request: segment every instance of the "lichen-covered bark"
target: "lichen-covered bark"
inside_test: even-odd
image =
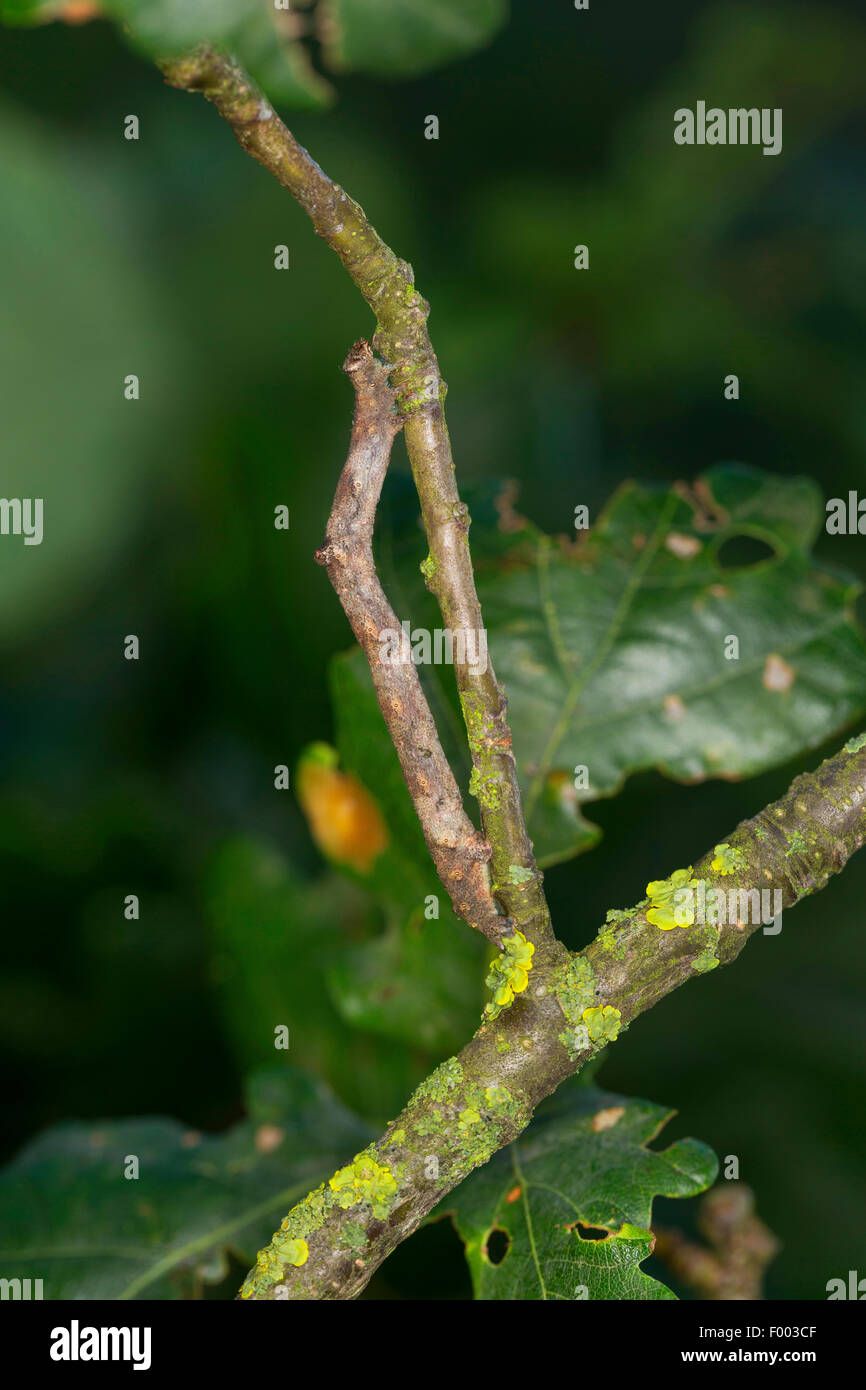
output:
[[[653,900],[611,914],[593,943],[572,956],[556,941],[524,822],[503,692],[489,663],[483,672],[458,661],[455,668],[473,762],[472,788],[479,800],[484,834],[491,848],[492,891],[512,925],[512,985],[488,1012],[472,1041],[424,1082],[383,1136],[292,1209],[246,1279],[241,1296],[248,1299],[343,1299],[355,1297],[391,1250],[471,1171],[522,1131],[539,1102],[647,1009],[691,977],[734,960],[761,921],[678,925],[671,915],[672,882],[655,882]],[[385,361],[403,425],[430,548],[423,574],[454,634],[483,629],[468,547],[469,516],[459,498],[443,406],[445,389],[427,331],[428,305],[415,289],[412,270],[384,244],[358,205],[330,180],[285,127],[264,97],[228,57],[206,48],[162,65],[170,84],[205,94],[231,126],[242,146],[288,188],[344,265],[378,319],[374,345]],[[866,832],[866,736],[859,737],[814,773],[797,779],[785,797],[736,829],[725,842],[675,879],[738,891],[778,889],[785,908],[820,888],[862,843]],[[368,544],[378,491],[395,423],[374,401],[368,423],[359,417],[322,557],[363,646],[391,612],[377,583]],[[386,681],[378,690],[434,859],[441,845],[442,807],[429,798],[413,732]],[[354,591],[350,564],[357,563],[367,595]],[[446,776],[446,819],[455,808]]]
[[[734,960],[762,923],[679,927],[664,932],[647,921],[648,899],[630,909],[612,914],[593,942],[573,956],[560,947],[531,972],[529,988],[494,1020],[485,1021],[463,1051],[433,1072],[367,1155],[394,1178],[394,1188],[376,1214],[364,1194],[344,1208],[328,1183],[290,1212],[276,1238],[278,1243],[303,1234],[309,1253],[301,1266],[286,1265],[272,1246],[266,1248],[244,1287],[246,1298],[345,1299],[356,1296],[383,1260],[466,1175],[521,1132],[540,1101],[641,1014],[693,976]],[[798,777],[784,796],[726,837],[744,867],[723,875],[711,869],[713,850],[694,865],[694,876],[729,891],[779,887],[785,908],[823,887],[866,839],[866,737],[854,739],[813,773]]]

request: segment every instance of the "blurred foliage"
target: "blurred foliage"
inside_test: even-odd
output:
[[[385,1119],[426,1071],[427,1059],[356,1034],[337,1008],[328,987],[327,974],[338,965],[351,942],[372,933],[369,911],[360,896],[334,878],[311,884],[294,875],[278,852],[257,842],[238,838],[220,846],[206,872],[204,909],[214,944],[209,977],[243,1070],[274,1058],[275,1028],[288,1028],[291,1060],[332,1083],[350,1105]]]
[[[292,1060],[321,1074],[348,1103],[384,1122],[402,1105],[408,1093],[435,1064],[461,1045],[477,1023],[482,1003],[481,943],[448,920],[426,922],[417,907],[409,917],[389,916],[384,932],[371,900],[331,878],[312,885],[298,880],[275,850],[241,839],[218,850],[206,879],[206,912],[215,938],[212,976],[221,1004],[245,1065],[266,1062],[274,1050],[274,1028],[281,1024],[290,1029]]]
[[[131,521],[161,468],[159,440],[182,426],[171,382],[190,373],[190,362],[158,283],[149,284],[136,255],[137,238],[129,211],[118,198],[112,208],[95,209],[81,194],[75,170],[57,145],[34,128],[17,129],[14,109],[0,110],[0,176],[9,201],[0,229],[0,261],[4,269],[4,292],[0,306],[0,379],[3,383],[4,497],[45,497],[52,540],[38,549],[20,544],[4,547],[4,582],[0,589],[0,635],[16,636],[80,599],[82,586],[110,573]],[[155,408],[145,410],[130,435],[129,403],[123,398],[123,377],[132,370],[144,377]],[[113,220],[107,236],[106,214]],[[52,407],[45,409],[46,390]]]
[[[7,1155],[43,1126],[67,1118],[172,1112],[197,1129],[223,1130],[242,1114],[242,1074],[272,1056],[275,1018],[291,1028],[291,1058],[319,1073],[366,1119],[388,1118],[446,1037],[405,1049],[371,1006],[361,1028],[346,1015],[339,968],[347,950],[373,953],[398,933],[460,932],[447,917],[420,925],[429,867],[409,846],[405,804],[381,804],[407,884],[380,908],[361,882],[341,881],[321,863],[292,794],[274,790],[272,769],[328,738],[357,777],[375,756],[371,725],[332,727],[328,666],[350,635],[325,578],[312,564],[347,441],[351,401],[337,364],[372,321],[349,283],[285,192],[240,153],[207,104],[173,92],[101,22],[3,31],[0,37],[0,164],[10,195],[0,242],[7,275],[0,339],[8,495],[44,495],[46,539],[37,549],[3,543],[0,846],[6,928],[0,991]],[[674,4],[544,12],[523,1],[490,47],[437,74],[391,86],[345,71],[334,115],[295,114],[296,133],[415,267],[450,390],[449,417],[462,487],[514,474],[523,484],[518,506],[546,533],[570,532],[576,503],[597,514],[625,478],[690,479],[726,457],[758,464],[785,480],[810,475],[827,498],[863,486],[866,409],[861,389],[864,316],[862,23],[854,5]],[[720,1155],[735,1154],[784,1250],[770,1271],[769,1297],[822,1298],[826,1281],[856,1264],[863,1237],[863,1062],[854,1042],[866,1028],[866,964],[859,927],[866,869],[859,861],[736,963],[665,1000],[612,1048],[604,1079],[619,1092],[667,1096]],[[747,781],[681,787],[650,771],[631,776],[618,799],[592,806],[605,837],[591,858],[547,873],[557,929],[572,947],[590,939],[608,908],[638,900],[648,879],[696,857],[830,747]],[[785,107],[784,154],[674,147],[671,112],[701,95],[720,102]],[[460,1242],[439,1222],[396,1252],[369,1291],[381,1299],[465,1291]],[[414,567],[425,553],[403,478],[387,482],[379,558],[399,614],[421,624],[429,601]],[[813,563],[866,574],[861,538],[820,534]],[[446,681],[431,693],[450,750],[460,745]],[[123,635],[140,634],[141,661],[122,661]],[[273,270],[273,247],[290,245],[292,271]],[[574,244],[590,245],[590,272],[573,270]],[[723,376],[740,374],[741,400],[723,400]],[[141,400],[122,400],[126,373],[140,374]],[[274,506],[291,506],[291,532],[273,530]],[[140,141],[122,139],[127,112],[141,117]],[[123,899],[140,895],[141,920],[124,920]],[[423,139],[427,113],[440,116],[440,140]],[[314,64],[325,63],[323,45],[304,39]],[[464,985],[484,971],[467,960]]]
[[[507,0],[438,0],[431,4],[419,5],[411,0],[322,0],[321,11],[322,36],[332,65],[343,69],[356,68],[369,73],[390,77],[418,74],[433,66],[452,60],[486,43],[505,21],[508,9]]]
[[[422,5],[399,0],[204,0],[0,0],[0,19],[12,25],[38,25],[57,20],[74,25],[102,17],[114,19],[133,46],[145,56],[157,58],[177,54],[205,41],[230,51],[263,87],[270,99],[300,109],[326,107],[334,96],[332,87],[313,66],[305,39],[315,39],[326,67],[341,72],[352,70],[394,77],[414,75],[470,52],[487,41],[507,16],[507,0],[436,0],[435,4]]]
[[[165,1299],[200,1296],[204,1285],[220,1283],[229,1273],[229,1254],[248,1267],[288,1209],[337,1166],[346,1152],[362,1148],[371,1136],[321,1085],[296,1072],[272,1068],[253,1075],[246,1091],[246,1118],[220,1136],[204,1136],[170,1119],[154,1118],[90,1125],[67,1123],[34,1140],[0,1176],[0,1203],[4,1212],[2,1260],[10,1278],[27,1278],[35,1260],[52,1299]]]

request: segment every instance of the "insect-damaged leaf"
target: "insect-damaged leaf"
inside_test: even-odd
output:
[[[599,832],[580,815],[583,804],[616,793],[629,773],[655,767],[682,781],[752,775],[816,746],[863,711],[866,688],[866,645],[852,609],[859,586],[849,576],[816,564],[809,553],[825,515],[819,488],[808,480],[777,478],[740,465],[720,465],[691,487],[653,488],[631,483],[621,486],[592,529],[574,544],[559,545],[526,529],[517,533],[505,561],[481,569],[479,590],[495,672],[505,688],[531,836],[542,864],[566,858],[592,844]],[[744,536],[763,543],[766,556],[753,564],[724,567],[721,546]]]
[[[567,858],[594,845],[601,833],[583,814],[588,803],[618,793],[631,773],[654,768],[682,781],[752,776],[820,744],[866,709],[866,644],[852,609],[860,585],[847,574],[816,563],[809,552],[826,517],[818,486],[806,478],[780,478],[739,464],[719,465],[687,488],[623,484],[589,531],[568,542],[551,539],[517,513],[512,487],[465,489],[472,518],[470,541],[491,659],[504,689],[531,837],[542,866]],[[416,497],[394,477],[382,498],[382,562],[385,586],[401,618],[410,615],[416,627],[434,628],[443,621],[430,595],[421,590],[417,570],[424,553]],[[419,666],[447,752],[465,790],[469,779],[459,756],[466,743],[449,666]],[[379,776],[371,763],[367,785],[380,796]],[[338,712],[349,691],[334,689]],[[761,553],[756,561],[740,552],[746,546]]]
[[[639,1268],[652,1251],[651,1215],[655,1196],[690,1197],[706,1189],[714,1180],[718,1164],[710,1148],[693,1139],[683,1139],[659,1152],[646,1148],[674,1113],[647,1101],[620,1097],[572,1082],[558,1092],[520,1139],[470,1176],[446,1202],[465,1245],[476,1298],[520,1300],[568,1299],[611,1300],[674,1299],[672,1292]]]

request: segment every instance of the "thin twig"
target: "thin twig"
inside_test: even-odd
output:
[[[482,839],[465,812],[455,778],[440,745],[436,727],[414,665],[383,645],[383,635],[401,631],[376,573],[372,547],[376,511],[394,439],[403,423],[394,406],[395,391],[388,383],[388,368],[376,359],[368,343],[361,340],[350,352],[343,367],[355,390],[356,402],[349,453],[337,487],[324,544],[315,557],[324,566],[370,667],[379,704],[395,748],[436,869],[458,915],[498,945],[511,924],[498,911],[489,887],[490,846]]]
[[[389,365],[428,540],[429,561],[425,568],[426,583],[438,600],[447,630],[464,637],[463,650],[472,650],[466,636],[483,631],[468,543],[469,516],[458,492],[443,405],[446,390],[427,330],[429,306],[415,288],[412,268],[385,244],[356,202],[332,182],[282,122],[252,80],[227,55],[204,46],[187,55],[160,64],[170,85],[203,94],[227,121],[242,147],[287,188],[311,219],[316,231],[336,253],[378,319],[373,345]],[[454,664],[474,768],[472,787],[478,798],[484,836],[491,847],[492,889],[504,912],[536,947],[536,961],[557,953],[548,909],[525,824],[504,694],[489,660],[483,669],[457,657]]]
[[[529,987],[496,1017],[487,1019],[469,1044],[425,1081],[379,1141],[291,1211],[244,1284],[243,1296],[259,1299],[345,1299],[357,1295],[383,1260],[467,1174],[522,1131],[539,1101],[603,1047],[611,1036],[691,977],[735,958],[759,923],[662,931],[648,921],[646,902],[621,913],[581,952],[571,958],[556,941],[526,831],[502,690],[489,663],[483,672],[457,660],[455,668],[472,755],[484,834],[491,847],[492,890],[505,912],[537,948]],[[427,332],[428,305],[414,288],[412,269],[385,245],[360,208],[311,160],[247,76],[228,58],[207,48],[162,65],[173,86],[202,92],[228,121],[242,146],[287,187],[341,260],[378,319],[374,346],[389,365],[431,552],[424,573],[452,633],[481,632],[482,623],[467,542],[468,516],[459,498],[442,406],[445,390]],[[866,838],[866,738],[854,740],[813,774],[798,778],[784,798],[728,837],[740,868],[725,885],[730,890],[778,885],[785,907],[822,887]],[[324,555],[348,612],[355,601],[346,565],[366,552],[376,499],[355,488],[363,469],[381,470],[397,425],[381,404],[371,414],[376,441],[352,435],[358,474],[351,468]],[[417,746],[404,737],[405,752],[418,790]],[[711,853],[695,866],[695,873],[713,876]],[[365,636],[364,615],[384,611],[361,606],[354,613]],[[354,510],[362,541],[348,539]]]

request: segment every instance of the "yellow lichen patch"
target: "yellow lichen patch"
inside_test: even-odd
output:
[[[378,806],[364,786],[351,774],[337,770],[337,751],[325,744],[314,744],[302,755],[297,774],[298,798],[317,846],[326,857],[363,875],[369,874],[376,860],[388,845],[388,833]]]
[[[613,1006],[607,1005],[603,1007],[593,1006],[584,1010],[581,1017],[586,1026],[591,1040],[603,1044],[615,1040],[619,1033],[621,1024],[621,1012]]]
[[[785,693],[791,688],[796,674],[795,669],[776,653],[772,653],[766,658],[762,678],[762,683],[767,690],[772,692]]]
[[[652,905],[647,912],[647,921],[661,930],[668,931],[678,926],[683,927],[691,926],[695,919],[694,891],[692,885],[692,868],[675,870],[669,879],[648,882],[646,891]]]
[[[299,1238],[281,1242],[276,1238],[273,1243],[273,1248],[284,1264],[300,1267],[308,1260],[309,1250],[306,1240]]]
[[[285,1276],[286,1266],[300,1267],[308,1260],[309,1250],[306,1240],[299,1238],[288,1238],[277,1232],[269,1245],[258,1252],[255,1268],[249,1274],[240,1291],[241,1297],[245,1299],[262,1292],[270,1286],[278,1282]]]
[[[528,975],[532,968],[532,958],[535,948],[520,931],[516,931],[504,939],[502,953],[494,960],[487,978],[487,984],[492,992],[492,998],[484,1010],[488,1017],[496,1017],[501,1010],[511,1004],[516,994],[523,992],[528,984]]]
[[[387,1214],[391,1201],[397,1191],[397,1180],[386,1166],[378,1164],[371,1156],[361,1154],[349,1165],[339,1170],[329,1180],[329,1186],[336,1195],[338,1205],[344,1210],[362,1201],[369,1202],[375,1216],[383,1217]]]

